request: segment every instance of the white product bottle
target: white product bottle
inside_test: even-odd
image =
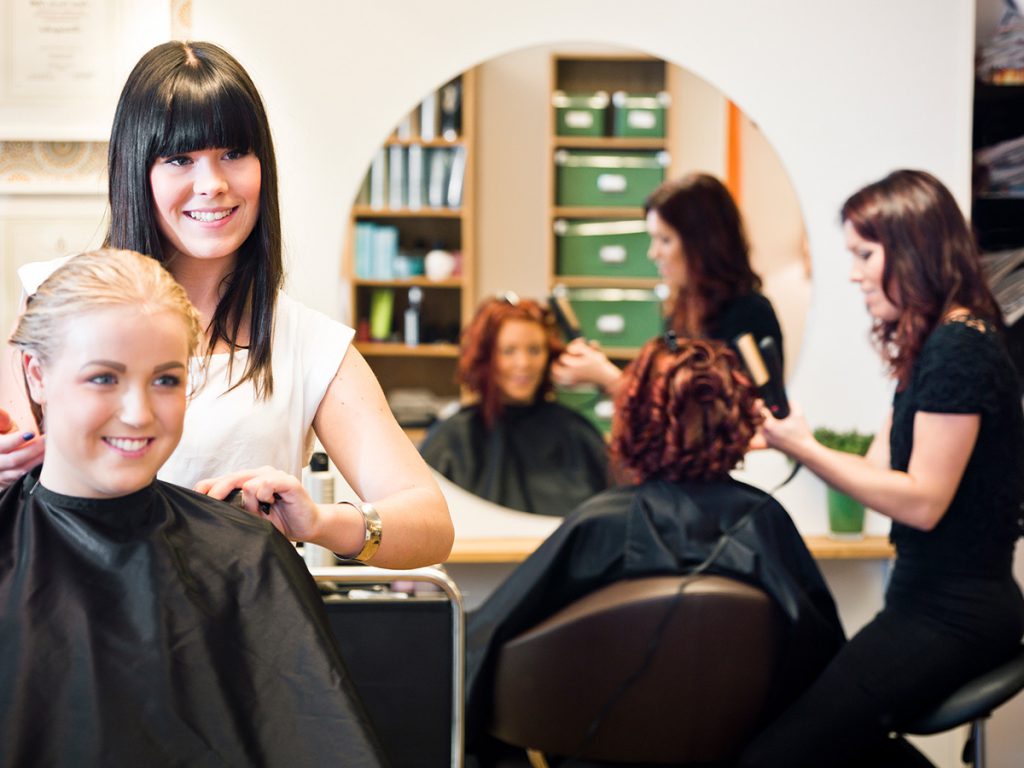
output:
[[[326,453],[316,452],[311,457],[309,470],[304,481],[304,486],[314,502],[320,504],[327,504],[334,503],[334,479],[328,468],[328,457]],[[319,545],[306,541],[303,545],[303,556],[308,567],[319,567],[336,565],[336,556],[332,551]]]

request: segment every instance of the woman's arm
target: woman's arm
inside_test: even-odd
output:
[[[887,418],[865,458],[826,448],[816,441],[797,408],[794,413],[785,420],[776,420],[767,413],[763,431],[769,446],[777,448],[803,464],[827,483],[897,522],[925,531],[933,529],[943,517],[951,502],[965,470],[980,429],[980,414],[946,414],[917,412],[914,423],[914,446],[906,472],[892,470],[876,462],[888,459],[888,435],[891,424],[891,414]]]
[[[361,354],[353,346],[347,352],[314,418],[313,427],[329,456],[361,499],[372,502],[382,521],[383,532],[381,546],[370,562],[380,567],[411,568],[442,562],[447,558],[453,542],[454,531],[446,502],[430,470],[392,415],[377,380]],[[310,540],[340,554],[355,554],[362,547],[364,528],[361,514],[348,504],[321,506],[322,518],[316,534]]]
[[[563,353],[552,365],[552,378],[558,384],[566,386],[587,383],[596,384],[613,396],[622,378],[622,372],[606,355],[583,339],[579,338],[572,341]]]
[[[889,442],[892,420],[892,409],[890,408],[882,424],[873,439],[865,456],[869,464],[883,470],[888,470],[891,466],[890,459]]]
[[[376,378],[357,349],[349,347],[314,417],[313,427],[331,459],[361,500],[372,503],[382,522],[381,546],[368,561],[376,566],[390,568],[415,568],[443,562],[450,552],[455,534],[446,502],[432,474],[391,413]],[[361,511],[350,503],[314,504],[295,477],[271,467],[240,470],[196,483],[195,490],[223,500],[234,488],[243,490],[242,503],[251,514],[261,516],[257,501],[270,505],[266,517],[289,539],[319,544],[345,558],[358,554],[364,545],[365,527]]]

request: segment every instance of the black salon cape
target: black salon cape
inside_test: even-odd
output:
[[[788,640],[763,718],[766,723],[814,679],[844,642],[843,631],[830,593],[812,556],[784,508],[764,492],[732,479],[711,483],[674,483],[658,481],[606,491],[580,506],[467,620],[467,750],[474,751],[483,743],[491,715],[493,670],[501,644],[532,627],[570,603],[602,586],[624,579],[684,572],[705,560],[723,533],[752,509],[754,513],[737,530],[707,572],[732,577],[762,588],[774,599],[789,620]]]
[[[506,406],[498,423],[491,429],[486,428],[479,406],[468,406],[431,428],[419,450],[429,465],[461,487],[487,500],[519,511],[563,517],[585,500],[608,487],[607,447],[600,433],[580,414],[558,403],[540,402],[529,406]]]
[[[270,525],[213,499],[160,481],[129,496],[106,500],[76,499],[51,492],[28,475],[0,494],[0,766],[139,767],[381,765],[375,740],[337,652],[317,588],[291,544]]]

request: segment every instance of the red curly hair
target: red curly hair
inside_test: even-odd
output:
[[[564,351],[564,345],[559,337],[554,318],[550,311],[534,300],[513,298],[492,298],[482,302],[461,336],[461,350],[456,381],[479,399],[482,415],[486,426],[491,429],[500,418],[503,410],[502,398],[492,370],[496,341],[501,328],[508,320],[518,320],[537,323],[544,330],[548,349],[548,360],[536,399],[545,399],[552,390],[550,371],[551,362]]]
[[[722,478],[741,461],[762,418],[756,402],[757,392],[735,354],[723,342],[682,338],[671,348],[664,338],[656,338],[644,345],[639,355],[625,370],[623,383],[616,397],[611,442],[613,463],[630,483],[662,478],[671,481],[708,481]]]

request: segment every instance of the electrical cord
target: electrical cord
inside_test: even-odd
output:
[[[628,676],[606,700],[591,722],[574,754],[558,764],[560,768],[568,768],[575,761],[582,760],[581,756],[597,734],[601,725],[612,709],[648,669],[661,642],[663,634],[680,602],[686,588],[690,584],[701,574],[713,565],[735,534],[751,520],[755,513],[761,509],[768,501],[773,500],[774,494],[790,482],[796,475],[803,465],[796,461],[793,468],[787,477],[770,491],[756,504],[721,534],[707,557],[700,563],[682,574],[685,578],[681,579],[677,589],[648,642],[641,662],[632,674]]]

